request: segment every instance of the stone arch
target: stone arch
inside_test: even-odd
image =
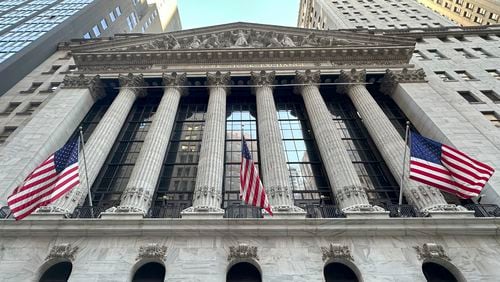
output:
[[[161,282],[165,281],[166,272],[166,268],[162,260],[155,259],[143,259],[135,264],[131,272],[130,281],[135,282]]]
[[[67,282],[69,279],[73,269],[73,264],[69,259],[63,258],[57,258],[48,261],[43,264],[39,269],[38,273],[38,279],[35,281],[44,282]]]
[[[430,258],[424,260],[422,264],[422,272],[425,278],[429,282],[437,281],[444,282],[464,282],[466,281],[464,277],[457,267],[448,261],[443,259],[434,258]]]
[[[235,259],[228,265],[226,273],[226,282],[262,282],[262,271],[258,263],[254,259],[246,258],[241,259]]]
[[[326,282],[333,282],[337,281],[348,282],[361,282],[363,281],[361,273],[357,267],[352,261],[344,259],[334,259],[327,260],[323,268],[323,272],[324,278]]]

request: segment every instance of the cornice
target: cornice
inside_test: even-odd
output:
[[[340,219],[207,219],[200,220],[190,219],[132,219],[128,220],[102,219],[97,220],[93,219],[26,219],[22,221],[6,220],[0,220],[0,237],[25,236],[35,237],[42,236],[70,236],[85,237],[108,236],[186,236],[187,233],[191,236],[248,236],[248,234],[259,234],[259,236],[323,236],[330,237],[338,235],[345,236],[396,236],[455,236],[459,234],[463,236],[500,236],[500,218],[470,218],[448,217],[446,218],[399,218],[379,219],[375,218],[367,219],[344,218]]]

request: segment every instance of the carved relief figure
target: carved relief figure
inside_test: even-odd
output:
[[[255,48],[259,48],[264,47],[264,43],[263,42],[261,33],[252,29],[251,28],[248,40],[250,46]]]
[[[283,34],[283,39],[281,41],[282,46],[287,47],[296,47],[296,45],[294,41],[286,34]]]
[[[181,46],[175,37],[171,35],[169,35],[168,38],[168,43],[169,49],[174,49],[172,50],[180,49],[181,47]]]
[[[196,36],[194,36],[192,41],[191,42],[188,47],[190,49],[196,49],[200,48],[201,44],[201,40]]]
[[[283,45],[278,41],[277,34],[273,31],[274,32],[269,32],[266,34],[266,38],[268,42],[267,47],[283,47]]]
[[[233,32],[233,38],[235,38],[235,42],[233,47],[247,47],[248,45],[248,44],[245,33],[244,34],[243,30],[239,30],[237,34],[234,34]]]
[[[311,33],[305,37],[304,38],[301,43],[301,46],[306,47],[314,47],[318,46],[317,38],[316,37],[314,33]]]
[[[212,34],[211,36],[203,41],[202,44],[203,47],[206,48],[210,49],[217,48],[220,46],[220,43],[217,35],[216,34]]]

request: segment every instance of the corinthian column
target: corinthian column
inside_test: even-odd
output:
[[[347,92],[347,93],[360,114],[365,125],[391,172],[401,186],[401,177],[404,171],[406,171],[403,181],[403,192],[408,202],[416,207],[423,213],[428,213],[432,216],[449,215],[454,214],[458,215],[471,214],[465,208],[452,204],[448,204],[439,190],[435,188],[417,182],[409,179],[409,161],[405,162],[403,168],[403,161],[405,144],[403,140],[382,110],[373,98],[364,85],[358,84],[340,89],[341,92]],[[382,91],[391,94],[398,83],[411,82],[420,82],[425,83],[425,74],[422,69],[409,71],[405,69],[401,72],[396,72],[388,71],[382,83]],[[365,71],[357,71],[353,69],[350,73],[346,72],[342,72],[340,78],[342,82],[365,82]],[[409,160],[409,148],[405,159]]]
[[[74,188],[65,196],[61,198],[49,206],[51,211],[71,214],[78,205],[84,202],[88,192],[88,186],[92,186],[114,143],[119,133],[136,98],[144,94],[143,88],[139,88],[143,85],[143,75],[138,75],[129,74],[126,76],[120,75],[119,78],[121,88],[117,96],[97,126],[85,145],[86,162],[87,166],[88,184],[87,182],[83,164],[80,165],[80,185]]]
[[[260,164],[262,173],[263,184],[268,195],[273,212],[277,216],[289,216],[293,214],[301,217],[305,217],[305,212],[301,209],[295,206],[290,185],[289,177],[289,173],[286,161],[277,115],[277,111],[275,105],[271,86],[275,77],[275,72],[266,73],[264,70],[259,73],[251,72],[251,82],[258,87],[255,90],[257,109],[260,156]]]
[[[221,218],[225,212],[221,208],[224,162],[225,129],[226,113],[226,96],[228,92],[227,86],[230,82],[230,72],[223,74],[219,71],[214,74],[207,73],[207,83],[209,87],[209,98],[202,140],[192,207],[185,209],[182,213],[182,217],[211,218]]]
[[[339,207],[349,216],[357,215],[361,213],[367,215],[371,214],[375,216],[387,216],[387,213],[381,207],[373,206],[369,203],[365,189],[361,183],[354,166],[341,139],[341,134],[335,126],[332,120],[332,116],[320,94],[319,90],[316,84],[320,82],[320,75],[319,71],[314,73],[307,69],[304,73],[296,72],[296,79],[298,83],[303,84],[300,89],[311,124],[327,174]]]
[[[153,118],[151,125],[147,134],[125,190],[122,195],[120,205],[115,211],[120,213],[145,215],[150,207],[155,188],[161,171],[165,154],[169,143],[171,132],[173,127],[178,106],[183,91],[179,86],[184,84],[186,80],[186,74],[178,75],[175,72],[170,75],[163,74],[163,79],[165,87],[164,94]]]

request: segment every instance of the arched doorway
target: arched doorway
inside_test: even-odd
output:
[[[133,277],[132,282],[163,282],[165,279],[165,268],[162,264],[155,262],[150,262],[141,266],[135,273]]]
[[[53,265],[46,270],[41,277],[39,281],[40,282],[67,282],[69,278],[72,271],[72,263],[68,261],[63,261],[65,262],[60,262]]]
[[[422,270],[427,281],[430,282],[458,282],[458,280],[453,273],[443,266],[437,263],[431,262],[425,262],[422,266]]]
[[[334,262],[327,264],[324,268],[324,275],[326,282],[359,282],[359,280],[355,272],[348,266],[342,263],[338,262]]]
[[[226,277],[226,282],[262,282],[260,271],[253,264],[246,262],[241,262],[232,266],[229,270]]]

